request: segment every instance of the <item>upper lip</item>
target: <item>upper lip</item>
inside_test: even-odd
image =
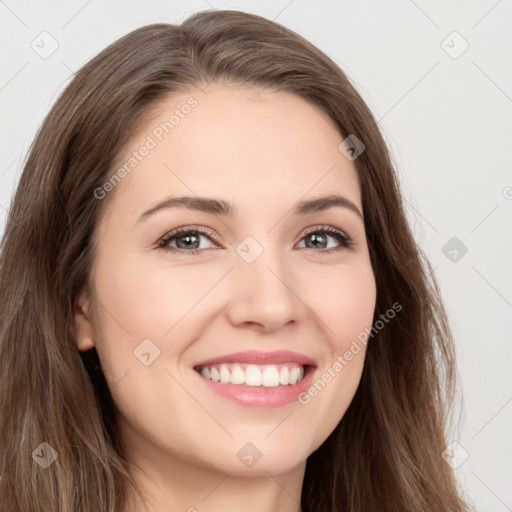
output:
[[[314,360],[302,354],[287,350],[281,350],[270,352],[253,350],[228,354],[203,361],[195,365],[196,367],[223,363],[235,363],[260,364],[278,364],[290,362],[295,362],[304,365],[316,366]]]

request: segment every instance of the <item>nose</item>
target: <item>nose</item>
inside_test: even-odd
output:
[[[250,264],[242,258],[237,258],[234,270],[230,273],[231,285],[231,300],[228,307],[228,316],[233,325],[239,326],[248,325],[253,326],[263,332],[272,332],[299,321],[303,315],[305,306],[300,297],[300,290],[297,289],[299,284],[294,278],[292,270],[284,259],[284,255],[278,255],[265,249],[262,254]]]

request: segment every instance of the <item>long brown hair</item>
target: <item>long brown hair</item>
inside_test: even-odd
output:
[[[302,493],[302,508],[307,512],[395,512],[406,511],[459,512],[466,509],[450,467],[443,459],[447,413],[453,396],[455,374],[453,340],[438,289],[429,264],[415,242],[405,216],[399,187],[386,145],[370,110],[340,68],[321,51],[295,33],[262,17],[235,11],[198,12],[180,25],[155,24],[139,28],[111,44],[77,73],[48,114],[32,146],[12,203],[0,252],[0,440],[0,507],[3,512],[94,512],[122,512],[125,484],[131,480],[128,464],[116,435],[115,408],[93,350],[80,354],[75,343],[74,299],[88,281],[94,254],[91,239],[105,201],[99,201],[94,193],[111,175],[115,159],[150,109],[167,95],[205,86],[213,81],[270,88],[295,94],[328,113],[344,138],[354,133],[367,148],[354,162],[360,179],[366,234],[377,286],[376,320],[396,301],[404,307],[398,316],[369,341],[361,383],[348,410],[328,439],[308,458]],[[43,472],[32,454],[46,441],[59,457]]]

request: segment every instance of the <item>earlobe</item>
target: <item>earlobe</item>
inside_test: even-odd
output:
[[[90,311],[90,296],[86,290],[82,290],[77,296],[74,302],[74,315],[76,330],[76,343],[79,351],[87,351],[94,347],[94,334]]]

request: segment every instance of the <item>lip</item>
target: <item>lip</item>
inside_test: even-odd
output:
[[[287,350],[280,350],[271,352],[267,352],[252,350],[253,351],[248,351],[233,353],[203,361],[194,365],[194,369],[201,366],[225,363],[241,363],[266,365],[274,364],[278,364],[290,362],[295,362],[301,365],[315,366],[315,361],[305,355],[295,352]]]
[[[208,390],[243,407],[270,408],[282,407],[298,400],[298,396],[311,386],[316,367],[315,362],[307,356],[286,350],[272,352],[250,351],[234,353],[203,361],[194,366],[194,372],[198,379],[206,386]],[[200,374],[197,368],[202,366],[223,363],[227,363],[268,364],[277,364],[289,362],[295,362],[301,364],[305,370],[303,378],[297,383],[292,385],[281,385],[274,387],[259,387],[243,385],[224,384],[206,379]]]

